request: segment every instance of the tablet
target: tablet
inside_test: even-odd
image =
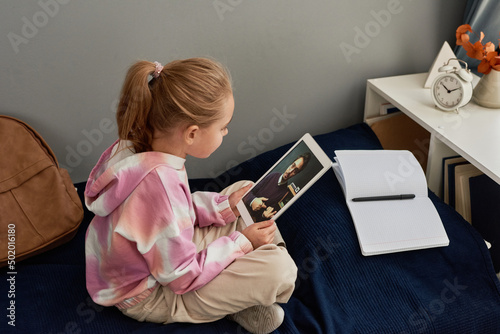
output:
[[[292,148],[277,161],[253,186],[242,198],[237,207],[247,227],[253,223],[271,219],[275,220],[289,207],[332,166],[332,162],[316,142],[310,134],[306,133],[303,137],[294,144]]]

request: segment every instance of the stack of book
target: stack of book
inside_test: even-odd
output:
[[[443,159],[443,201],[456,209],[469,223],[480,223],[482,221],[499,217],[500,213],[500,209],[496,208],[500,205],[500,185],[488,177],[465,159],[459,156],[452,156]],[[473,217],[477,219],[473,222]]]
[[[452,207],[474,226],[477,231],[482,235],[484,239],[492,245],[490,250],[496,271],[500,271],[500,185],[484,174],[462,157],[457,156],[443,158],[443,200]]]

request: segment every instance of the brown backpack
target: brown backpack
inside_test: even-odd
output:
[[[50,249],[69,241],[76,233],[83,218],[83,207],[68,173],[65,169],[59,168],[57,160],[51,149],[39,134],[27,124],[15,118],[0,115],[0,267],[9,264],[9,268],[13,270],[15,263],[21,260]]]

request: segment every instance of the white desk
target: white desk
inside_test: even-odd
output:
[[[435,107],[430,94],[430,89],[423,88],[428,73],[416,74],[367,80],[367,84],[364,119],[380,115],[380,105],[385,102],[391,103],[432,134],[429,145],[428,160],[426,174],[429,188],[441,198],[442,172],[442,158],[454,155],[461,155],[496,182],[500,184],[500,109],[492,109],[484,108],[472,102],[460,109],[458,114],[454,112],[443,112]],[[476,75],[474,81],[474,86],[479,79]]]

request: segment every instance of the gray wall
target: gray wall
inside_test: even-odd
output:
[[[188,159],[187,167],[190,177],[216,176],[226,169],[257,154],[298,139],[303,133],[320,134],[348,126],[362,121],[366,79],[427,71],[444,41],[448,40],[453,48],[455,28],[461,24],[466,0],[378,0],[264,1],[260,0],[154,1],[111,0],[107,1],[48,0],[32,1],[5,0],[0,3],[0,113],[23,119],[37,129],[55,151],[61,165],[69,170],[74,182],[84,181],[103,150],[116,139],[115,110],[119,91],[127,68],[138,59],[157,60],[165,63],[173,59],[200,56],[214,57],[227,65],[233,75],[236,106],[229,133],[219,150],[206,160]]]

